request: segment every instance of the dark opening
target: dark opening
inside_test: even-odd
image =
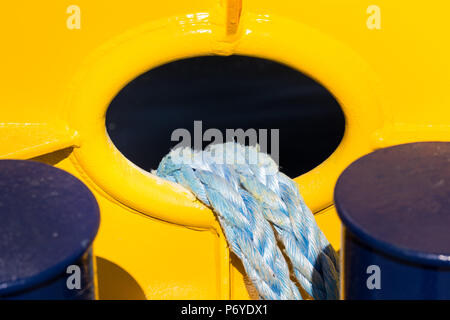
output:
[[[225,129],[279,129],[279,162],[282,171],[291,177],[295,177],[312,169],[325,160],[338,146],[344,134],[345,122],[343,112],[334,97],[322,86],[310,78],[287,66],[268,60],[242,56],[207,56],[176,61],[151,70],[133,80],[121,90],[111,103],[106,116],[107,130],[116,147],[131,161],[145,170],[155,169],[164,155],[179,142],[170,140],[174,129],[184,128],[190,131],[193,138],[194,120],[202,120],[203,132],[210,128],[220,129],[225,139]]]

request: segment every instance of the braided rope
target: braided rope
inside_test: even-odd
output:
[[[205,151],[195,151],[188,148],[172,150],[161,162],[156,172],[158,176],[180,184],[192,191],[200,201],[214,210],[223,229],[231,250],[240,258],[249,277],[263,299],[302,299],[298,289],[290,278],[288,264],[277,244],[277,234],[284,247],[284,252],[292,264],[295,278],[305,291],[315,299],[337,299],[339,274],[336,254],[318,226],[311,212],[304,202],[294,181],[278,171],[278,166],[267,154],[259,152],[257,147],[247,147],[234,143],[214,144]]]

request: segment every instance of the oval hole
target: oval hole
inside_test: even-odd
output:
[[[171,140],[172,132],[179,128],[188,129],[194,138],[194,120],[201,120],[203,132],[210,128],[218,128],[225,137],[225,129],[279,129],[279,163],[282,171],[291,177],[296,177],[312,169],[324,161],[338,146],[343,136],[345,127],[344,115],[338,103],[329,91],[311,78],[285,65],[264,59],[242,56],[207,56],[184,59],[169,63],[148,71],[127,84],[111,102],[106,115],[106,123],[108,134],[115,145],[131,162],[148,171],[157,167],[160,161],[178,142]]]

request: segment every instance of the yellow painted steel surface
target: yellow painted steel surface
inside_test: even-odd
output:
[[[316,214],[317,221],[335,248],[339,249],[340,224],[332,204],[332,193],[337,176],[352,160],[377,148],[404,142],[431,140],[450,140],[450,45],[447,40],[450,29],[447,19],[450,3],[442,0],[431,5],[406,1],[375,0],[309,1],[232,0],[156,1],[30,1],[2,3],[0,22],[2,49],[0,53],[1,74],[0,83],[0,158],[37,159],[65,169],[83,180],[93,191],[101,207],[101,227],[95,243],[100,298],[194,299],[199,298],[249,298],[240,264],[229,252],[222,232],[212,213],[183,188],[161,180],[133,165],[114,147],[105,130],[105,112],[113,97],[133,78],[154,67],[180,58],[214,54],[224,55],[237,54],[261,57],[284,63],[315,78],[333,93],[341,105],[346,117],[346,131],[340,146],[324,163],[296,179],[308,204]],[[379,28],[369,28],[367,22],[371,17],[370,5],[376,5],[380,13]]]

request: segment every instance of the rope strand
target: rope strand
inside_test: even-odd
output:
[[[161,177],[180,184],[193,192],[196,197],[215,212],[223,229],[231,250],[241,259],[248,276],[255,286],[262,299],[302,299],[300,293],[294,282],[290,279],[288,264],[278,246],[272,225],[284,246],[284,251],[292,264],[296,279],[305,291],[315,299],[337,299],[339,275],[337,255],[317,225],[313,215],[302,199],[296,183],[278,170],[278,166],[267,154],[259,152],[258,147],[247,147],[234,143],[212,145],[204,151],[196,151],[186,148],[173,150],[164,157],[155,173]]]

